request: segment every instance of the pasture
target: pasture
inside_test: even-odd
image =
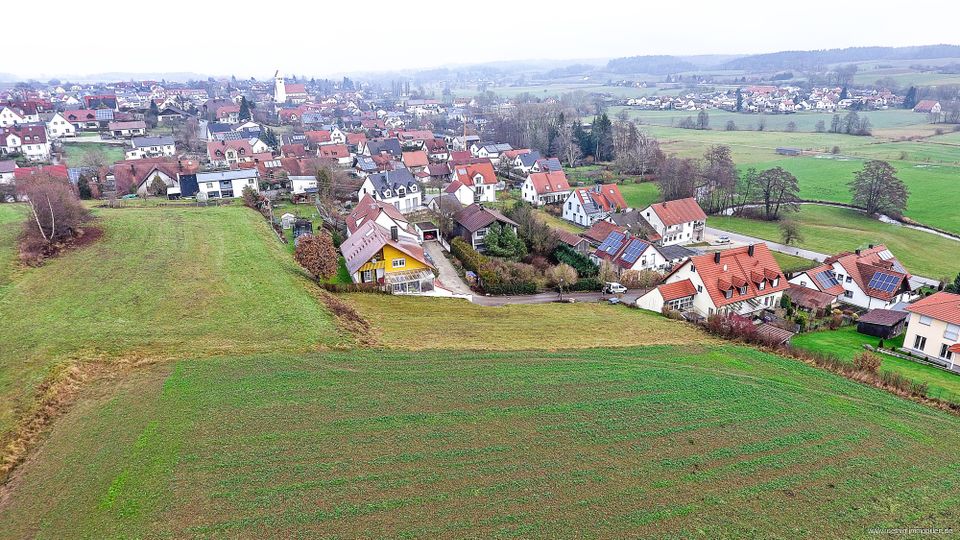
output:
[[[124,160],[127,146],[114,144],[109,144],[94,142],[76,142],[69,140],[65,140],[63,144],[64,154],[64,160],[68,167],[78,167],[83,165],[85,159],[88,154],[97,150],[101,151],[104,155],[108,164]]]
[[[554,353],[540,352],[489,353],[462,351],[398,352],[364,351],[212,358],[152,367],[119,385],[91,388],[90,398],[59,421],[41,452],[22,471],[15,496],[0,512],[4,538],[131,537],[276,537],[311,536],[436,537],[456,536],[569,538],[646,536],[705,537],[779,536],[862,537],[873,527],[953,526],[960,517],[955,449],[960,440],[960,419],[833,376],[800,363],[739,347],[661,346]]]
[[[796,246],[831,255],[843,251],[850,251],[873,244],[886,244],[911,273],[936,279],[957,274],[960,269],[960,241],[953,240],[895,225],[886,224],[870,218],[859,212],[843,208],[803,205],[798,212],[784,215],[799,224],[803,239]],[[711,216],[708,220],[708,226],[778,242],[782,239],[779,223],[735,217]]]

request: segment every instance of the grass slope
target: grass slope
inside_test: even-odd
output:
[[[310,293],[305,279],[257,213],[240,208],[211,208],[102,210],[97,213],[105,235],[98,243],[67,253],[42,267],[23,271],[0,298],[0,413],[0,435],[6,434],[19,414],[30,411],[36,387],[64,363],[94,359],[184,358],[204,355],[285,350],[303,351],[340,342],[331,317]]]
[[[97,392],[58,423],[45,447],[21,472],[16,495],[0,513],[4,538],[123,537],[449,537],[453,536],[574,538],[591,537],[864,537],[871,527],[952,527],[960,517],[960,483],[954,449],[960,444],[960,418],[929,409],[790,360],[736,347],[663,347],[554,353],[398,352],[366,351],[295,356],[277,355],[185,361],[139,373],[139,380]]]
[[[839,208],[805,205],[798,212],[790,217],[799,223],[804,239],[797,246],[828,254],[852,250],[872,244],[886,244],[911,273],[933,278],[956,275],[960,266],[960,242],[899,226],[882,223],[853,210]],[[711,216],[708,221],[709,226],[779,242],[782,238],[778,223],[731,217]]]
[[[16,243],[22,227],[22,223],[27,214],[26,207],[21,205],[0,204],[0,299],[2,299],[4,292],[11,282],[16,268],[17,252]]]
[[[854,325],[834,331],[827,330],[797,335],[790,341],[793,346],[809,350],[836,354],[849,362],[859,353],[863,351],[863,344],[879,345],[879,338],[858,333]],[[908,360],[883,355],[881,369],[897,372],[914,381],[927,382],[929,386],[928,395],[960,403],[960,376],[935,367]],[[893,340],[885,340],[885,345],[888,349],[901,347],[903,343],[903,335]]]

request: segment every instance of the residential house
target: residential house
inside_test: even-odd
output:
[[[66,119],[61,112],[56,112],[49,116],[45,123],[47,131],[48,137],[52,139],[58,139],[66,137],[72,137],[76,135],[76,127]]]
[[[452,219],[457,214],[465,207],[456,196],[445,193],[432,198],[428,204],[429,209],[441,215]]]
[[[531,169],[531,172],[553,172],[562,171],[563,169],[559,159],[554,157],[555,158],[542,158],[535,163]]]
[[[500,155],[505,152],[512,150],[512,146],[508,143],[486,144],[476,143],[471,146],[471,153],[474,157],[486,159],[490,159],[495,166],[499,164]]]
[[[434,274],[434,267],[427,259],[423,249],[417,242],[408,240],[400,234],[400,229],[397,225],[387,229],[374,220],[367,220],[356,229],[339,247],[354,283],[363,284],[372,284],[397,294],[416,294],[433,290]]]
[[[158,137],[134,137],[131,141],[131,148],[125,151],[125,159],[130,160],[161,157],[171,157],[176,155],[175,139],[171,136],[160,136]]]
[[[0,111],[0,128],[25,123],[26,121],[23,115],[14,108],[5,105]]]
[[[96,110],[68,110],[63,113],[64,118],[73,125],[76,131],[95,131],[100,129],[100,123]]]
[[[108,123],[108,130],[111,136],[115,138],[125,138],[137,136],[142,136],[146,134],[146,125],[144,121],[117,121]]]
[[[448,161],[450,156],[449,150],[446,144],[442,139],[434,138],[424,140],[423,149],[427,152],[428,158],[431,162],[440,163]]]
[[[386,171],[370,175],[365,178],[358,192],[358,200],[362,200],[367,193],[375,199],[395,206],[400,212],[407,213],[417,210],[422,205],[422,195],[416,179],[408,169],[401,169]]]
[[[195,175],[199,167],[196,161],[187,159],[159,158],[146,158],[142,159],[118,162],[104,178],[106,185],[111,186],[119,194],[133,193],[146,194],[156,175],[167,185],[167,196],[171,198],[178,198],[182,196],[191,196],[196,193],[195,189],[189,193],[185,194],[182,188],[181,179],[185,176]]]
[[[789,284],[766,244],[760,243],[692,257],[674,268],[666,277],[660,286],[637,299],[638,307],[660,312],[666,304],[682,312],[691,311],[700,317],[707,317],[717,314],[734,314],[750,316],[779,305],[783,291],[789,288]],[[675,285],[664,290],[663,285],[675,284],[681,282],[689,282],[682,285]]]
[[[589,242],[586,238],[565,230],[559,229],[554,229],[554,232],[561,243],[566,245],[577,252],[587,257],[593,251]]]
[[[590,256],[591,260],[599,266],[604,262],[610,263],[618,275],[625,271],[632,270],[638,271],[643,270],[662,271],[666,266],[666,261],[654,245],[644,240],[616,231],[611,231],[607,237],[601,244]]]
[[[960,364],[957,360],[960,353],[960,295],[941,291],[910,304],[906,309],[910,313],[904,340],[904,348],[912,353],[921,355],[951,370],[960,371]]]
[[[41,124],[18,124],[0,128],[0,156],[12,153],[19,153],[31,161],[49,161],[51,157],[51,146],[47,138],[45,125]]]
[[[15,170],[18,166],[14,160],[0,160],[0,184],[9,184],[13,182],[15,177]]]
[[[254,150],[247,140],[223,140],[219,141],[212,141],[207,143],[207,150],[208,158],[213,166],[224,166],[231,167],[243,162],[252,161]]]
[[[425,170],[429,164],[429,160],[426,152],[422,150],[417,150],[413,151],[406,151],[402,152],[402,161],[405,167],[413,173],[417,173]]]
[[[358,148],[359,153],[368,156],[376,156],[384,153],[389,154],[392,158],[397,160],[402,159],[402,150],[399,141],[393,137],[388,139],[375,139],[363,141]]]
[[[581,236],[588,240],[592,246],[597,247],[604,242],[611,232],[615,231],[626,234],[628,232],[627,229],[609,221],[598,221],[591,227],[582,233]]]
[[[705,227],[706,215],[693,197],[652,204],[642,211],[643,216],[661,238],[660,245],[685,244],[700,242],[703,240],[703,232]]]
[[[353,157],[350,152],[348,147],[344,144],[319,145],[317,152],[317,156],[321,159],[342,167],[348,167],[352,165],[353,161]]]
[[[563,205],[562,215],[564,219],[585,227],[590,227],[597,221],[608,218],[611,214],[628,209],[627,204],[616,184],[598,184],[589,188],[578,188],[573,190],[567,198]]]
[[[936,115],[940,114],[942,110],[941,104],[935,100],[922,100],[917,103],[913,109],[914,112],[926,113]]]
[[[405,216],[392,205],[373,199],[370,195],[366,195],[346,217],[347,235],[348,237],[355,233],[361,226],[370,221],[374,221],[388,231],[393,227],[397,228],[399,237],[405,241],[420,242],[420,237]]]
[[[452,175],[452,183],[445,188],[444,192],[454,194],[464,206],[476,203],[496,202],[496,185],[498,181],[492,164],[485,160],[483,162],[454,167]]]
[[[565,202],[570,194],[570,187],[564,172],[557,171],[555,172],[538,172],[529,174],[522,185],[521,190],[522,199],[537,207],[546,204],[556,204]]]
[[[877,245],[865,250],[857,250],[853,253],[847,252],[827,258],[822,265],[794,276],[790,281],[795,284],[815,289],[836,296],[840,302],[866,309],[894,309],[897,304],[910,301],[916,296],[910,283],[911,275],[884,245]]]
[[[259,193],[259,174],[256,168],[214,172],[204,172],[195,174],[198,189],[197,197],[202,199],[217,198],[237,198],[242,196],[242,192],[245,187],[249,187]]]
[[[538,151],[529,151],[520,153],[512,160],[512,167],[520,173],[526,175],[535,172],[534,168],[541,159],[543,159]]]
[[[474,203],[462,209],[454,218],[454,235],[459,236],[476,250],[481,252],[485,251],[484,239],[489,230],[493,225],[498,224],[502,227],[511,227],[515,233],[519,225],[494,209],[486,207],[481,204]]]

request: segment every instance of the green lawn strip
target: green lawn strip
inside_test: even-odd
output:
[[[241,207],[98,210],[98,223],[105,235],[95,244],[69,252],[39,268],[22,271],[0,299],[0,377],[0,435],[8,432],[18,414],[32,410],[34,390],[58,365],[89,359],[135,359],[143,357],[173,358],[236,351],[305,350],[341,342],[330,315],[309,292],[310,284],[257,213]]]
[[[122,145],[107,144],[96,142],[76,142],[65,140],[63,146],[65,153],[65,161],[68,166],[73,167],[79,167],[83,165],[86,156],[90,153],[99,149],[105,155],[107,164],[124,160],[126,147]]]
[[[28,214],[24,205],[0,204],[0,299],[2,299],[4,292],[12,281],[17,262],[17,239],[22,229],[22,224]]]
[[[786,218],[796,220],[799,224],[803,239],[797,246],[830,255],[843,251],[850,251],[873,244],[886,244],[911,273],[937,279],[941,277],[955,275],[960,268],[956,261],[960,260],[960,242],[924,232],[879,222],[853,210],[840,208],[805,205],[795,214],[785,214]],[[721,216],[711,216],[708,220],[709,226],[777,242],[781,241],[780,223]]]
[[[881,354],[882,361],[881,370],[887,370],[899,373],[911,380],[928,383],[930,396],[960,403],[960,376],[929,365]],[[878,346],[879,338],[858,333],[854,325],[833,331],[827,330],[796,335],[791,342],[796,347],[813,351],[836,354],[845,360],[852,361],[853,357],[863,351],[863,344]],[[895,339],[885,341],[884,345],[888,348],[897,348],[903,345],[903,335]]]
[[[580,350],[560,353],[441,351],[417,352],[358,351],[181,360],[175,368],[135,375],[120,391],[102,382],[55,426],[42,453],[23,467],[15,498],[0,513],[4,537],[57,538],[69,533],[100,537],[130,536],[147,529],[157,536],[273,536],[308,535],[437,536],[468,532],[483,536],[683,536],[684,531],[772,536],[787,531],[830,532],[832,536],[851,537],[880,522],[918,527],[936,507],[938,521],[958,518],[957,508],[941,501],[956,499],[960,486],[949,480],[960,419],[794,361],[745,348],[723,345],[692,352],[686,346]],[[755,519],[771,508],[780,509],[766,520]],[[939,502],[925,499],[937,489]]]

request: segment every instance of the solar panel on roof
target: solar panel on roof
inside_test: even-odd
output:
[[[607,237],[601,245],[599,249],[604,252],[613,255],[621,247],[623,242],[625,239],[625,235],[619,232],[613,231]]]
[[[816,274],[815,277],[823,289],[827,289],[839,285],[838,281],[832,272],[828,270],[824,270]]]
[[[647,244],[639,240],[635,239],[630,243],[621,257],[624,261],[632,264],[636,262],[640,255],[645,249]]]
[[[868,288],[879,290],[884,292],[891,293],[895,290],[900,280],[898,276],[881,272],[876,272],[868,284]]]
[[[878,256],[883,260],[888,260],[892,258],[894,258],[893,257],[892,253],[888,250],[883,250],[878,253]]]

